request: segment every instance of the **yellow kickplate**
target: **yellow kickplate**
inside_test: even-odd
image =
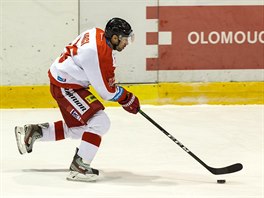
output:
[[[124,85],[125,88],[136,95],[139,99],[141,104],[164,105],[168,104],[183,105],[208,104],[220,104],[224,105],[247,104],[264,104],[264,82],[213,82],[209,83],[169,83],[147,84],[140,84]],[[0,86],[0,108],[50,108],[57,107],[56,101],[52,97],[49,91],[49,85],[44,85],[42,86]],[[89,90],[106,106],[119,106],[116,102],[103,101],[93,89]]]

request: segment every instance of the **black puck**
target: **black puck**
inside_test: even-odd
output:
[[[217,180],[217,183],[222,184],[226,182],[226,180],[220,179],[222,180]]]

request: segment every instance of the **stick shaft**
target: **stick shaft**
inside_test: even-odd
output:
[[[235,172],[241,170],[243,166],[240,164],[239,163],[231,165],[226,167],[220,168],[214,168],[209,166],[205,163],[198,157],[193,153],[185,146],[173,136],[162,127],[145,113],[144,113],[140,108],[139,113],[143,116],[159,129],[168,137],[179,146],[187,153],[190,155],[203,166],[209,171],[214,174],[218,175],[219,174],[225,174]]]
[[[145,113],[141,110],[139,110],[139,113],[142,115],[154,125],[159,129],[168,137],[179,146],[186,152],[192,156],[194,158],[200,163],[204,166],[208,166],[205,163],[194,154],[185,146],[173,136],[162,127],[156,122]]]

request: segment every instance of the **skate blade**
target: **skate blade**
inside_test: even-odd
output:
[[[98,176],[99,175],[93,174],[89,174],[85,175],[75,171],[70,171],[70,172],[66,179],[69,181],[87,182],[95,182],[97,180]]]
[[[16,126],[15,129],[15,133],[17,145],[19,152],[19,153],[23,155],[23,154],[27,153],[26,146],[24,142],[24,135],[25,137],[24,127],[22,127]]]

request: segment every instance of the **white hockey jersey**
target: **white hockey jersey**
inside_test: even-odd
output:
[[[119,101],[125,98],[126,90],[119,86],[115,84],[115,76],[114,72],[115,68],[115,59],[112,48],[108,44],[106,39],[104,36],[104,31],[98,28],[93,28],[82,33],[71,43],[65,47],[64,52],[61,56],[57,58],[51,66],[49,72],[48,72],[51,83],[63,88],[76,89],[87,88],[91,85],[104,100]]]

